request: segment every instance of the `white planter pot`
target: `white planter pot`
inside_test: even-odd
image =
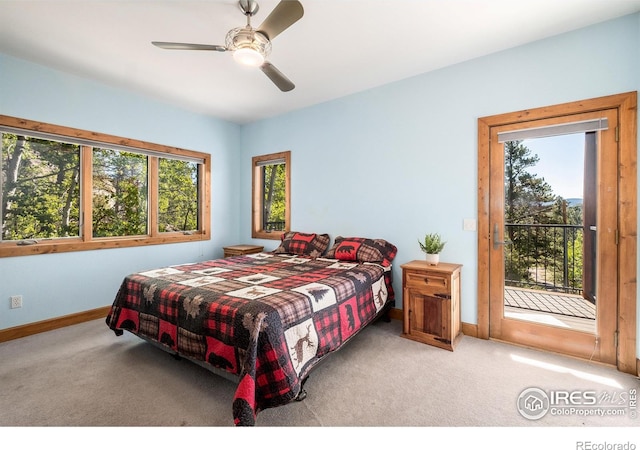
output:
[[[425,254],[426,262],[430,264],[431,265],[437,265],[439,262],[439,254],[427,254],[429,253]]]

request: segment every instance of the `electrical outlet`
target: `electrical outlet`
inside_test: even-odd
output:
[[[11,308],[13,309],[17,308],[21,308],[23,304],[23,299],[22,295],[16,295],[10,297],[11,304]]]

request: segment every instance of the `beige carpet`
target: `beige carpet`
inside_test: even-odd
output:
[[[464,337],[454,353],[401,338],[401,322],[373,324],[314,371],[305,387],[308,393],[307,400],[260,412],[255,429],[269,427],[339,427],[343,428],[406,427],[410,430],[390,432],[397,444],[413,433],[449,427],[451,438],[466,436],[471,432],[483,432],[489,427],[516,427],[519,441],[533,431],[532,438],[543,436],[552,427],[578,427],[576,432],[586,436],[586,427],[604,437],[607,428],[618,427],[615,437],[623,440],[628,430],[640,424],[628,402],[629,393],[640,388],[638,378],[605,366],[496,342]],[[231,405],[235,387],[233,383],[185,360],[181,361],[128,333],[118,337],[100,320],[89,322],[0,344],[0,425],[11,428],[23,438],[29,438],[29,427],[61,428],[76,427],[233,427]],[[594,392],[598,397],[599,406],[611,407],[619,401],[625,411],[619,416],[584,415],[578,412],[555,415],[550,413],[538,420],[527,419],[518,412],[517,403],[521,391],[532,387],[547,391]],[[116,436],[112,429],[108,435],[111,446]]]

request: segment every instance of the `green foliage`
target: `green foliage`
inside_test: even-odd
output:
[[[531,155],[531,151],[519,141],[505,142],[505,222],[510,223],[554,223],[553,203],[556,199],[551,186],[542,178],[526,170],[536,165],[539,160],[538,155]]]
[[[71,144],[6,133],[2,133],[2,183],[0,190],[2,202],[1,207],[2,240],[15,240],[72,237],[80,235],[80,145]],[[92,224],[94,237],[136,236],[148,234],[148,158],[140,154],[109,149],[93,148],[92,167]],[[159,232],[198,230],[198,164],[170,159],[160,158],[158,180],[158,212]]]
[[[263,229],[268,230],[282,230],[284,226],[286,209],[286,168],[284,163],[279,164],[272,164],[263,166],[263,178],[264,182],[263,191]]]
[[[190,162],[161,158],[159,162],[159,232],[184,231],[193,231],[198,229],[198,165]]]
[[[422,241],[418,239],[418,242],[422,251],[427,254],[439,254],[443,249],[446,243],[441,237],[438,233],[429,233],[431,234],[426,234]]]
[[[577,233],[570,242],[572,244],[568,246],[568,261],[576,261],[579,263],[574,265],[569,272],[569,285],[573,287],[580,288],[582,287],[583,273],[583,233]]]
[[[3,183],[0,188],[2,193],[2,240],[37,239],[79,236],[79,175],[80,153],[77,145],[39,139],[7,133],[2,133],[2,177]]]
[[[131,236],[147,234],[147,157],[139,154],[107,149],[95,148],[93,154],[93,237],[102,237]]]

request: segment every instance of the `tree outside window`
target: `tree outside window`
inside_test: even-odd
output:
[[[2,241],[9,241],[76,237],[80,235],[79,201],[80,197],[79,177],[80,169],[80,146],[72,144],[9,133],[2,133],[2,184],[0,188],[1,199]]]
[[[147,212],[148,194],[147,158],[145,155],[108,149],[96,148],[93,153],[93,237],[132,236],[147,234],[147,228],[148,216]]]

